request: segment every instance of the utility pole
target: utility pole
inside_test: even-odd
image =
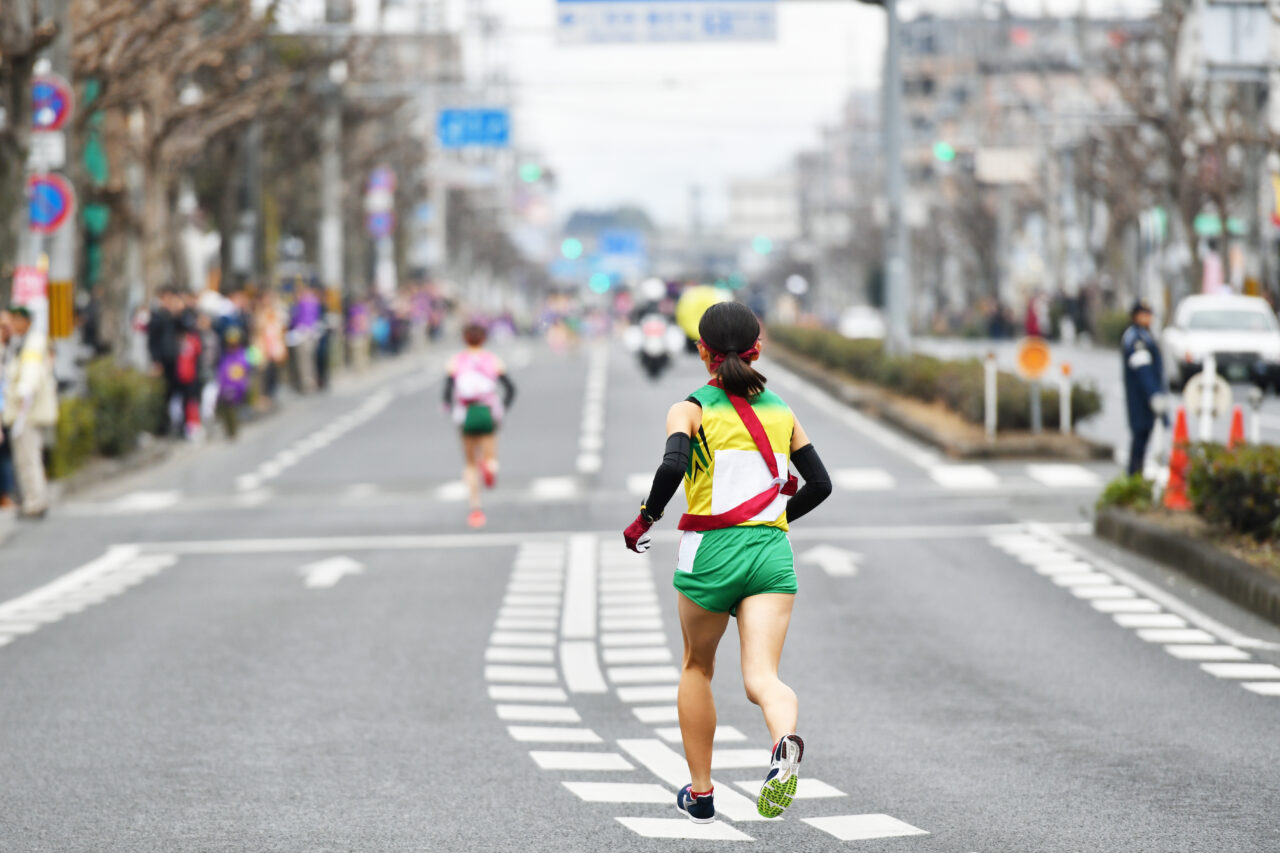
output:
[[[886,344],[892,354],[904,354],[910,349],[910,323],[911,273],[909,262],[909,236],[905,215],[905,173],[903,159],[901,29],[896,0],[858,0],[864,4],[884,6],[887,22],[883,90],[883,132],[888,216],[886,225],[885,262],[886,306],[888,333]]]
[[[347,78],[347,67],[345,59],[336,58],[331,61],[324,85],[324,113],[321,125],[321,217],[318,236],[318,251],[321,283],[326,290],[330,310],[334,309],[340,303],[344,280],[344,246],[342,201],[343,191],[342,152],[342,88]],[[326,22],[332,24],[349,22],[352,14],[351,5],[341,0],[326,0]],[[337,36],[329,47],[334,48],[344,40],[344,36]]]

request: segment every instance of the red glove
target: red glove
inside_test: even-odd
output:
[[[627,548],[637,553],[644,553],[651,547],[651,541],[649,531],[654,521],[645,520],[643,511],[623,532],[625,543]]]

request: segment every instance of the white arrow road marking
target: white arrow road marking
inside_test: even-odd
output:
[[[338,556],[321,560],[305,565],[299,569],[299,573],[305,576],[305,586],[309,589],[321,589],[333,587],[346,575],[362,574],[365,570],[364,565],[353,559],[343,556]]]
[[[817,564],[831,576],[856,576],[859,568],[857,561],[862,560],[862,555],[853,551],[828,545],[819,545],[805,552],[800,558],[800,562]]]

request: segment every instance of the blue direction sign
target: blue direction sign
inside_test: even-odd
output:
[[[510,112],[505,109],[446,109],[439,112],[437,128],[439,143],[446,148],[484,147],[493,148],[504,148],[510,145],[511,127]]]
[[[71,116],[74,104],[73,90],[65,78],[53,74],[36,77],[33,82],[33,129],[39,131],[55,131],[63,128]]]
[[[69,183],[59,175],[55,174],[34,175],[28,181],[29,215],[29,227],[31,231],[41,234],[51,234],[64,224],[71,216],[75,207],[74,191]]]
[[[777,37],[777,0],[557,0],[557,33],[560,42],[582,44],[625,43],[774,41]]]

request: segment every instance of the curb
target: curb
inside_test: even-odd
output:
[[[1280,580],[1202,540],[1166,529],[1125,510],[1112,508],[1100,511],[1095,520],[1095,535],[1196,579],[1228,599],[1275,624],[1280,625]]]
[[[924,423],[900,406],[892,393],[839,376],[775,342],[769,344],[769,355],[785,367],[795,372],[834,398],[875,418],[922,442],[941,450],[949,457],[965,459],[1066,459],[1079,461],[1110,460],[1114,453],[1113,447],[1076,435],[1067,442],[1056,435],[1035,436],[1029,433],[1006,433],[998,437],[995,444],[965,441],[946,434],[929,424]]]

